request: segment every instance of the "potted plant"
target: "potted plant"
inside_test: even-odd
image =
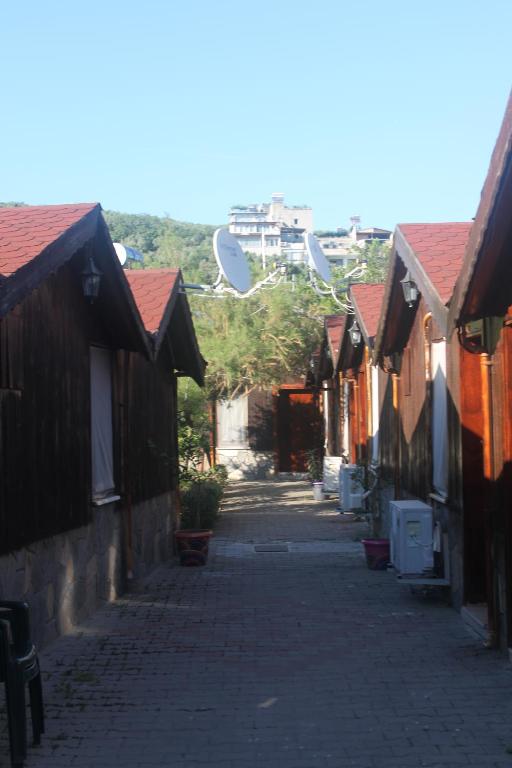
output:
[[[372,464],[359,463],[353,474],[354,482],[359,483],[364,489],[362,496],[363,503],[370,507],[367,516],[370,532],[370,536],[362,540],[368,569],[377,570],[386,570],[390,560],[390,540],[380,535],[381,521],[378,499],[372,498],[372,494],[377,488],[379,479],[377,466]]]
[[[180,526],[175,535],[176,545],[181,564],[187,566],[197,566],[206,564],[208,555],[209,541],[213,533],[212,529],[219,509],[224,487],[224,475],[219,469],[204,473],[196,473],[185,482],[181,491],[181,505]]]
[[[313,496],[315,501],[324,501],[323,478],[323,467],[321,451],[317,449],[311,449],[306,452],[307,471],[309,480],[311,481],[313,490]]]

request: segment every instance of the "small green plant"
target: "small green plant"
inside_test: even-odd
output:
[[[312,482],[320,482],[323,477],[323,467],[322,454],[319,449],[310,449],[306,451],[306,461],[308,478]]]
[[[194,478],[186,482],[182,488],[181,495],[182,508],[181,523],[181,529],[209,529],[214,525],[219,510],[224,488],[223,483],[216,479],[211,471],[207,473],[197,473]]]

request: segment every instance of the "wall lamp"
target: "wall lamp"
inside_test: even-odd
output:
[[[400,282],[402,287],[404,298],[409,307],[412,307],[417,300],[419,295],[419,292],[416,284],[412,278],[409,271],[407,271],[406,275]]]
[[[89,256],[85,269],[81,272],[83,295],[91,304],[98,297],[102,275],[103,274],[96,266],[92,257],[93,256]]]
[[[351,342],[353,347],[357,347],[361,343],[362,335],[358,325],[354,319],[352,326],[348,330],[350,337]]]

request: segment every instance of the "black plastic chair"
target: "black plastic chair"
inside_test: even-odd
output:
[[[41,735],[44,731],[44,711],[40,668],[36,649],[31,639],[28,603],[15,601],[0,601],[0,681],[5,683],[11,762],[17,768],[22,766],[27,754],[26,719],[25,687],[28,682],[34,745],[39,744]]]

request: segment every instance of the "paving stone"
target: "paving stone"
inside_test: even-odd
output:
[[[48,730],[40,747],[30,749],[26,768],[164,768],[409,768],[512,767],[512,757],[506,751],[512,744],[512,667],[499,653],[485,650],[467,633],[458,615],[442,601],[413,595],[388,572],[367,571],[358,540],[367,532],[363,523],[336,514],[334,500],[315,504],[304,481],[238,483],[230,489],[205,568],[182,568],[173,564],[160,566],[146,581],[143,589],[104,607],[69,636],[59,638],[42,654]],[[7,754],[5,726],[0,736],[0,749]]]

